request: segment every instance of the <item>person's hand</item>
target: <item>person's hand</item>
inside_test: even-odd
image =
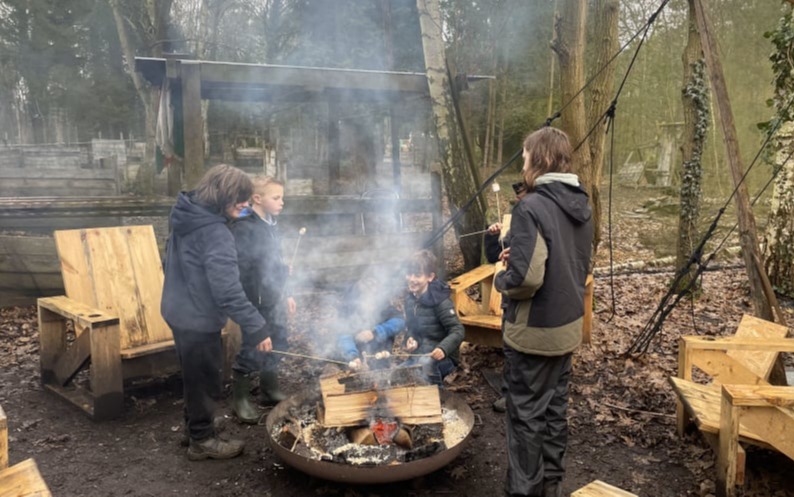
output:
[[[499,256],[499,260],[501,261],[506,265],[510,264],[509,263],[510,253],[511,248],[507,247],[501,252]]]
[[[501,225],[500,221],[489,226],[487,230],[489,234],[494,235],[498,234],[501,232],[502,228],[502,223]]]
[[[287,306],[288,315],[290,316],[294,316],[297,308],[296,303],[293,297],[288,297],[286,302]]]
[[[257,345],[257,350],[263,352],[270,352],[272,349],[272,342],[270,337],[268,337]]]
[[[413,337],[409,337],[406,342],[405,349],[409,352],[417,349],[418,347],[418,343]]]
[[[354,338],[355,342],[360,343],[368,343],[374,339],[374,335],[373,331],[369,330],[363,330],[356,334]]]
[[[360,358],[355,359],[348,362],[348,367],[352,370],[359,370],[362,366],[362,362]]]
[[[437,361],[439,361],[443,360],[446,356],[445,352],[440,348],[437,347],[431,352],[430,357]]]

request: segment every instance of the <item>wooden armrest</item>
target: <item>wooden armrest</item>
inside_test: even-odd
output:
[[[495,264],[485,264],[453,279],[449,283],[450,286],[453,293],[459,293],[476,284],[490,277],[494,277]]]
[[[794,352],[794,339],[781,338],[731,337],[713,337],[691,336],[684,336],[679,339],[679,347],[692,350],[699,349],[724,350],[744,350],[778,352]]]
[[[722,395],[723,399],[727,399],[733,406],[742,407],[794,407],[794,387],[768,386],[742,385],[722,385]]]
[[[38,307],[46,309],[65,318],[73,320],[81,328],[85,328],[90,327],[95,328],[118,324],[119,318],[106,312],[91,307],[64,296],[38,298]]]

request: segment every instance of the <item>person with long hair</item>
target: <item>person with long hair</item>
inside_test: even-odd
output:
[[[238,216],[248,203],[253,191],[252,180],[242,171],[229,165],[218,165],[208,170],[193,191],[180,193],[170,215],[170,234],[168,239],[161,313],[172,330],[182,371],[184,390],[184,418],[189,438],[187,456],[189,460],[228,459],[243,453],[244,443],[239,440],[223,440],[216,435],[214,424],[215,401],[221,397],[223,357],[221,331],[229,317],[239,324],[244,334],[251,337],[261,351],[272,351],[271,339],[266,336],[266,322],[246,296],[240,281],[235,242],[227,221]]]
[[[567,404],[573,352],[580,346],[584,307],[585,281],[590,262],[593,228],[588,197],[573,172],[572,157],[573,153],[567,134],[555,128],[546,127],[529,135],[525,141],[523,175],[528,192],[512,210],[510,246],[500,256],[506,263],[506,270],[496,274],[495,283],[505,302],[502,328],[505,354],[504,383],[506,388],[508,461],[505,494],[509,496],[561,497],[564,472],[563,458],[567,444]]]

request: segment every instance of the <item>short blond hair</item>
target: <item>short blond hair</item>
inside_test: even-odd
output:
[[[255,193],[263,194],[268,185],[276,185],[284,187],[284,183],[272,176],[261,174],[257,174],[252,178],[254,194]]]

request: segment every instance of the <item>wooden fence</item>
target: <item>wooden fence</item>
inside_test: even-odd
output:
[[[434,175],[432,196],[428,198],[400,199],[367,199],[339,196],[298,196],[285,198],[286,210],[278,219],[283,239],[283,253],[288,262],[292,257],[301,227],[307,227],[306,235],[301,239],[293,277],[304,285],[319,286],[334,286],[354,280],[367,268],[393,269],[421,246],[431,232],[441,225],[440,181]],[[48,197],[44,198],[0,198],[0,232],[7,231],[0,235],[0,306],[17,305],[34,302],[36,297],[63,293],[59,262],[51,234],[53,229],[100,227],[106,220],[117,219],[128,222],[135,217],[149,217],[163,228],[174,201],[170,198],[103,197],[85,199]],[[157,229],[159,250],[164,251],[166,229]],[[35,222],[34,230],[24,228]],[[18,230],[28,232],[24,234],[12,232]]]
[[[34,146],[26,147],[21,146],[10,148],[0,148],[0,197],[59,196],[76,196],[80,197],[106,195],[115,195],[119,193],[118,172],[114,161],[103,161],[104,168],[95,167],[88,148],[65,146]]]

